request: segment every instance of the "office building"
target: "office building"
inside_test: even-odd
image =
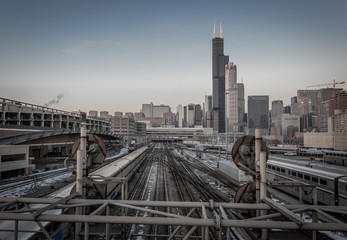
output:
[[[225,132],[225,69],[226,59],[224,55],[224,40],[222,36],[222,27],[220,24],[220,36],[216,38],[215,28],[214,24],[214,29],[212,43],[212,79],[213,83],[212,92],[212,101],[213,123],[213,127],[214,131],[221,133],[221,132]]]
[[[283,109],[283,113],[286,114],[291,114],[291,107],[289,104],[287,107],[286,105]]]
[[[119,117],[121,117],[123,114],[123,112],[114,112],[114,116]]]
[[[272,101],[271,115],[271,119],[274,119],[283,114],[283,101],[281,100],[274,100],[276,101]]]
[[[321,128],[322,123],[323,125],[323,131],[327,131],[327,126],[325,116],[326,112],[321,113],[320,111],[323,110],[323,111],[328,110],[328,115],[329,113],[329,109],[326,109],[326,106],[321,106],[322,104],[326,104],[325,102],[333,97],[334,89],[332,88],[325,88],[323,89],[319,89],[317,92],[317,125],[318,131],[322,131]],[[344,89],[340,88],[335,88],[335,94],[337,94]],[[321,119],[322,115],[324,119]]]
[[[299,115],[303,115],[311,113],[311,112],[316,113],[317,103],[317,90],[297,90],[297,97],[299,105],[299,110],[301,112],[303,112],[304,113]],[[303,110],[300,110],[301,107],[307,108]],[[308,106],[308,102],[310,102],[310,106]],[[301,102],[306,104],[300,104]]]
[[[245,110],[244,91],[244,87],[243,83],[237,83],[237,67],[230,61],[225,67],[225,78],[226,92],[225,90],[226,98],[226,114],[227,132],[243,132],[243,118]]]
[[[202,111],[201,106],[200,104],[196,104],[195,107],[195,119],[194,126],[202,126]]]
[[[291,114],[294,115],[299,115],[298,101],[297,96],[295,96],[291,98]]]
[[[261,135],[267,136],[269,133],[269,96],[248,96],[248,134],[253,135],[255,134],[255,128],[260,128],[261,130]]]
[[[187,107],[187,127],[194,127],[195,121],[195,105],[193,104],[189,104]]]
[[[203,107],[203,126],[206,127],[207,127],[207,113],[211,111],[212,107],[212,95],[205,95],[205,99]],[[211,115],[211,114],[212,113],[208,114]]]
[[[152,101],[150,104],[142,104],[142,107],[141,112],[145,114],[145,117],[149,118],[158,117],[163,117],[163,114],[167,112],[171,112],[171,108],[167,105],[162,105],[164,104],[158,105],[153,105]]]
[[[177,122],[178,122],[177,126],[180,128],[184,127],[183,126],[183,108],[181,104],[180,103],[177,107]]]
[[[88,116],[94,118],[96,118],[98,115],[98,111],[92,110],[91,111],[90,109],[89,114]]]
[[[129,118],[134,118],[134,113],[130,112],[126,112],[124,115]]]
[[[109,118],[109,112],[107,111],[100,111],[100,118],[105,119]]]

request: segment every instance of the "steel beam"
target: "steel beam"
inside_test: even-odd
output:
[[[42,214],[35,219],[38,221],[65,222],[78,223],[102,223],[125,224],[139,224],[162,225],[173,225],[192,226],[211,227],[215,227],[215,221],[212,219],[202,219],[198,218],[196,219],[184,217],[182,218],[169,218],[157,217],[153,218],[145,217],[136,217],[114,216],[96,216],[74,215],[62,215]],[[283,221],[259,221],[237,220],[221,220],[221,227],[257,228],[278,229],[305,230],[339,231],[346,231],[347,223],[305,223],[301,225],[293,222]],[[35,221],[34,215],[24,214],[0,213],[0,220],[10,220],[31,221]]]
[[[297,215],[290,211],[286,208],[270,199],[267,197],[265,197],[263,201],[265,202],[275,209],[281,213],[285,216],[292,220],[296,223],[300,225],[304,224],[304,220],[300,217],[297,216]]]

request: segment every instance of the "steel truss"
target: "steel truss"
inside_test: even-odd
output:
[[[9,220],[15,221],[14,228],[6,231],[15,232],[15,236],[20,232],[27,232],[31,229],[19,229],[18,221],[31,221],[37,223],[47,239],[53,239],[46,230],[42,223],[45,222],[64,222],[84,224],[84,231],[77,234],[84,235],[84,239],[89,239],[89,224],[94,223],[101,223],[105,224],[105,235],[108,240],[110,236],[110,224],[126,224],[167,225],[176,226],[176,229],[167,237],[171,239],[175,237],[180,227],[185,226],[190,229],[182,239],[188,239],[197,228],[201,228],[202,238],[208,240],[208,231],[226,231],[228,234],[231,228],[233,231],[245,228],[260,229],[285,229],[289,230],[328,231],[346,231],[347,227],[347,223],[338,219],[338,216],[347,216],[347,206],[294,205],[281,205],[274,203],[271,199],[265,198],[263,203],[256,204],[208,202],[178,202],[156,201],[111,200],[78,199],[75,194],[62,199],[26,198],[0,198],[0,220],[6,221]],[[229,219],[225,212],[226,209],[237,210],[264,210],[268,213],[265,215],[241,220]],[[122,209],[133,209],[139,211],[150,213],[149,217],[114,216],[110,215],[110,207],[114,207]],[[186,216],[150,209],[154,207],[188,208],[191,211]],[[318,214],[320,220],[315,222],[306,222],[300,216],[304,212],[310,214]],[[70,208],[74,213],[79,208],[84,208],[91,207],[95,209],[92,213],[74,215],[67,213]],[[214,217],[210,219],[206,213],[200,218],[190,217],[195,210],[199,210],[204,214],[208,210],[214,211]],[[273,218],[284,217],[286,221],[278,221]],[[128,211],[120,211],[124,214]],[[19,206],[25,206],[20,209]],[[229,239],[230,235],[225,237]]]

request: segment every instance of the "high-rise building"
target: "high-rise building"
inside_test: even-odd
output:
[[[243,132],[243,118],[245,110],[244,91],[244,87],[243,83],[237,83],[237,67],[230,61],[225,67],[225,79],[226,91],[225,89],[226,97],[226,114],[225,112],[227,123],[227,132]]]
[[[222,25],[220,25],[220,36],[216,38],[215,29],[215,24],[214,29],[212,43],[212,78],[213,82],[212,95],[213,127],[214,131],[221,132],[225,132],[225,69],[226,59],[224,55],[224,40],[222,36]]]
[[[194,126],[202,126],[202,113],[201,106],[200,104],[196,104],[195,107],[195,121]]]
[[[325,122],[326,122],[325,119],[322,119],[321,121],[321,116],[325,116],[323,117],[326,118],[325,115],[326,114],[325,112],[321,114],[321,109],[322,109],[326,110],[326,106],[321,106],[322,102],[324,102],[328,100],[333,97],[334,90],[332,89],[334,88],[322,88],[324,89],[319,89],[317,92],[317,125],[318,131],[321,131],[321,122],[324,121],[324,131],[328,131],[326,130],[327,128]],[[335,94],[337,94],[344,89],[340,88],[335,88]],[[328,115],[329,113],[329,109],[327,109],[328,111]],[[324,105],[326,104],[325,102]]]
[[[203,126],[206,127],[210,127],[212,126],[207,126],[207,114],[209,111],[209,115],[211,115],[210,110],[211,112],[212,106],[212,95],[205,95],[205,99],[203,107]]]
[[[337,93],[335,97],[335,107],[334,109],[333,99],[330,99],[329,106],[329,115],[333,115],[336,113],[333,111],[339,110],[343,112],[347,109],[347,95],[346,91],[341,91]]]
[[[283,109],[283,113],[286,114],[291,114],[291,107],[289,104],[287,107],[286,105]]]
[[[298,111],[300,116],[307,115],[311,113],[312,113],[312,100],[308,97],[301,97],[299,98],[298,99]]]
[[[283,101],[281,100],[274,100],[276,101],[272,101],[271,116],[272,119],[274,119],[283,114]]]
[[[189,104],[187,107],[187,127],[194,127],[195,121],[195,105],[193,104]]]
[[[177,124],[179,128],[182,128],[183,126],[183,108],[181,104],[180,103],[177,107],[177,118],[178,124]]]
[[[291,98],[291,114],[294,115],[299,115],[298,102],[297,96],[295,96]]]
[[[297,97],[299,105],[299,110],[300,114],[301,115],[308,114],[312,112],[316,113],[317,103],[317,90],[297,90]],[[300,109],[302,107],[307,108],[305,109]],[[308,102],[310,102],[310,106],[308,106]]]
[[[97,117],[98,115],[98,111],[94,110],[90,110],[89,113],[89,117]]]
[[[109,118],[109,112],[107,111],[100,111],[100,117],[105,119],[108,118]]]
[[[261,130],[261,134],[267,136],[269,133],[269,96],[248,96],[248,134],[253,135],[255,134],[255,128],[260,128]]]
[[[163,114],[167,112],[171,112],[171,108],[167,105],[162,105],[164,104],[158,105],[153,105],[152,101],[150,104],[142,104],[142,107],[141,112],[145,114],[145,117],[149,118],[158,117],[163,117]]]
[[[183,109],[183,127],[187,127],[187,106],[184,106]]]
[[[123,114],[123,112],[114,112],[114,116],[119,117],[121,117]]]
[[[134,118],[134,113],[130,112],[126,112],[124,115],[129,118]]]

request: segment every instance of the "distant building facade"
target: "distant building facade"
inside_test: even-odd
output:
[[[225,65],[227,64],[226,59],[224,55],[224,40],[222,36],[222,27],[220,27],[220,36],[216,38],[215,29],[215,25],[214,28],[212,43],[212,80],[213,84],[212,89],[212,102],[213,122],[213,130],[217,132],[221,133],[225,132]]]
[[[94,117],[92,118],[98,117],[98,111],[92,110],[90,110],[89,113],[88,117],[89,116],[90,117]]]
[[[184,127],[183,126],[183,108],[181,104],[180,103],[177,107],[177,122],[178,122],[177,126],[180,128]]]
[[[243,119],[245,111],[244,88],[243,83],[237,83],[237,66],[230,62],[225,66],[225,79],[226,91],[225,89],[226,95],[226,107],[227,129],[225,129],[229,132],[243,132],[244,128]]]
[[[325,104],[327,104],[325,102],[333,97],[334,89],[332,88],[322,88],[324,89],[319,89],[317,92],[317,125],[318,131],[326,131],[327,128],[325,124],[325,113],[326,112],[322,113],[319,111],[324,110],[327,108],[320,105]],[[335,88],[335,94],[336,94],[343,90],[342,88]],[[329,114],[329,109],[328,111],[328,116]]]
[[[208,127],[210,128],[211,127],[211,123],[209,123],[209,126],[207,124],[207,114],[208,112],[210,117],[211,117],[212,103],[212,95],[205,95],[204,108],[203,114],[204,127]],[[209,122],[212,120],[210,119],[209,119],[210,121]]]
[[[171,112],[171,108],[167,105],[162,105],[164,104],[158,105],[153,105],[152,101],[150,104],[142,104],[142,107],[141,112],[145,114],[145,117],[151,118],[156,117],[163,117],[163,114],[167,112]]]
[[[263,96],[248,96],[248,134],[253,135],[255,134],[255,128],[260,128],[261,130],[261,134],[266,136],[269,135],[269,96],[265,96],[261,95]]]
[[[276,101],[272,101],[271,116],[272,119],[274,119],[283,114],[283,101],[281,100],[274,100]]]

